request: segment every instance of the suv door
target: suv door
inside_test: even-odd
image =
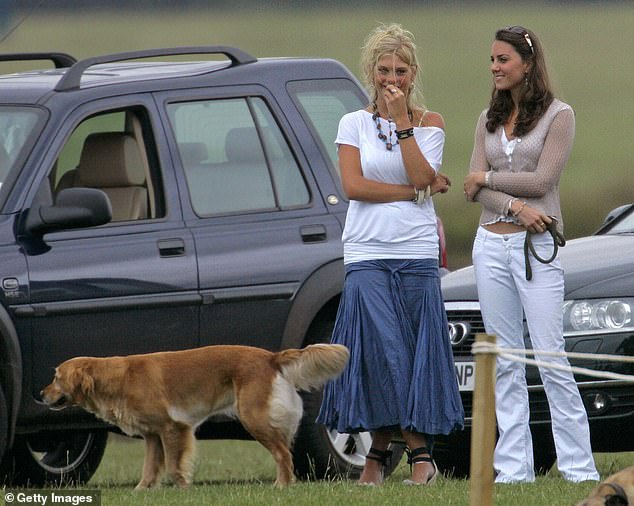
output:
[[[230,91],[215,90],[194,100],[182,100],[163,95],[175,145],[189,192],[189,200],[183,202],[184,213],[196,244],[203,306],[201,312],[201,344],[244,344],[279,350],[291,302],[300,285],[320,266],[342,259],[340,223],[328,213],[306,162],[284,134],[285,127],[263,91],[250,89],[241,93],[235,88]]]
[[[23,240],[29,275],[30,303],[14,308],[23,337],[30,326],[30,339],[23,342],[23,352],[33,355],[26,363],[34,364],[31,372],[32,395],[39,398],[39,390],[51,380],[53,368],[67,358],[77,355],[120,355],[187,348],[198,345],[198,317],[200,297],[197,291],[197,271],[193,239],[182,223],[176,188],[168,157],[156,148],[164,143],[158,142],[152,129],[153,102],[142,95],[126,98],[130,105],[107,106],[110,102],[96,102],[78,109],[62,124],[69,127],[60,130],[43,162],[49,169],[46,177],[40,182],[37,194],[56,194],[68,187],[97,187],[109,196],[113,209],[114,220],[105,226],[47,233],[38,247],[33,240]]]

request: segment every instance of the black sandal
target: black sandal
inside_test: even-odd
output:
[[[381,481],[383,480],[385,468],[390,464],[392,454],[392,450],[386,450],[384,451],[371,447],[368,453],[365,458],[379,462],[382,467],[381,477]],[[377,484],[370,482],[360,482],[359,485],[372,486]]]
[[[428,477],[427,481],[423,483],[416,482],[409,479],[404,480],[405,485],[430,485],[437,479],[438,473],[438,469],[436,464],[432,457],[429,448],[423,446],[413,450],[405,449],[408,457],[407,462],[410,467],[410,472],[413,472],[413,465],[417,463],[426,462],[432,463],[434,468],[434,473]]]
[[[369,459],[377,461],[384,467],[387,466],[392,456],[392,451],[390,450],[381,451],[373,447],[371,447],[368,454],[365,459]]]

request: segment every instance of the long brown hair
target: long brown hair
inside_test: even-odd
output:
[[[551,88],[542,46],[536,35],[532,31],[520,26],[511,26],[496,31],[495,40],[505,42],[513,46],[524,62],[529,64],[525,79],[519,94],[518,103],[518,117],[512,134],[519,137],[526,134],[533,128],[549,107],[554,98]],[[486,128],[491,133],[508,120],[513,110],[513,102],[510,90],[497,90],[494,86],[487,116]]]

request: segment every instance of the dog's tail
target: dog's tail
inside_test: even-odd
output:
[[[345,346],[336,344],[314,344],[301,349],[287,349],[275,354],[275,361],[283,376],[299,390],[307,391],[323,386],[329,379],[334,378],[341,374],[345,367],[349,358],[349,351]]]

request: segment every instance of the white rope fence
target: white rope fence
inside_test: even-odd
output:
[[[634,382],[634,376],[573,366],[555,361],[538,360],[547,357],[565,358],[563,357],[599,362],[611,362],[634,363],[634,357],[630,356],[569,352],[560,352],[505,348],[497,346],[493,335],[477,334],[476,341],[472,346],[472,353],[475,359],[475,382],[473,396],[471,446],[470,506],[492,506],[494,502],[493,454],[496,440],[495,395],[494,391],[495,385],[496,356],[509,360],[537,366],[581,374],[592,377]],[[532,355],[536,358],[526,358]]]
[[[563,357],[597,361],[606,361],[628,363],[634,363],[634,357],[632,356],[572,352],[556,352],[540,350],[540,351],[523,349],[503,348],[491,343],[483,342],[477,342],[472,345],[472,354],[475,355],[484,353],[497,355],[508,360],[515,361],[530,365],[558,370],[567,371],[588,376],[604,379],[608,379],[634,382],[634,376],[605,371],[601,371],[575,366],[568,366],[560,364],[522,357],[521,355],[526,355],[550,357]]]

